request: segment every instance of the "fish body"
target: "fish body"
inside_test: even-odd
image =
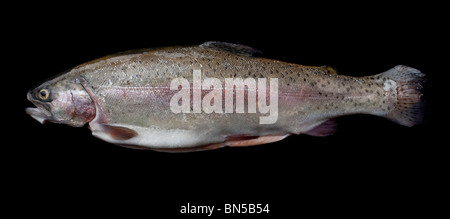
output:
[[[241,45],[217,42],[208,42],[197,46],[160,48],[123,53],[98,59],[78,66],[66,73],[37,87],[28,93],[28,99],[35,104],[38,108],[28,108],[27,112],[40,122],[49,121],[67,124],[78,127],[88,123],[93,135],[108,142],[129,147],[165,151],[192,151],[210,149],[226,146],[248,146],[278,141],[292,134],[307,134],[317,136],[324,136],[332,134],[334,130],[332,119],[340,116],[354,114],[370,114],[384,117],[406,126],[411,126],[421,122],[421,85],[425,75],[416,69],[404,66],[397,66],[383,73],[374,76],[358,77],[339,75],[331,67],[312,67],[252,56],[257,50]],[[182,112],[174,112],[170,105],[175,103],[179,106],[179,102],[172,99],[187,86],[170,87],[175,79],[185,79],[189,83],[186,91],[189,99],[184,98],[188,107]],[[226,96],[227,81],[237,82],[231,87],[232,101],[227,103]],[[236,97],[242,95],[246,104],[243,109],[238,110]],[[256,86],[250,86],[241,82],[248,78],[255,79]],[[275,107],[273,112],[263,112],[259,109],[271,105]],[[214,86],[202,83],[211,78],[218,80]],[[201,108],[205,106],[215,106],[213,113]],[[207,98],[212,101],[202,102],[199,108],[195,101]],[[272,121],[261,124],[261,118],[268,118]],[[252,97],[256,101],[254,109],[250,104]],[[266,99],[259,99],[263,93],[267,94]],[[195,83],[196,79],[200,79],[200,84]],[[232,106],[231,111],[225,107]],[[261,89],[267,90],[261,94]]]

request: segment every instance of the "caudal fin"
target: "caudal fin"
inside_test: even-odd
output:
[[[421,123],[423,119],[423,114],[424,102],[422,98],[422,83],[425,82],[425,75],[418,70],[407,66],[399,65],[385,72],[380,74],[380,76],[390,79],[396,82],[397,98],[397,103],[394,108],[389,112],[386,115],[387,118],[402,125],[410,127],[417,124]]]

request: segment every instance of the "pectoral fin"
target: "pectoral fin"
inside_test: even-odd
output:
[[[101,125],[103,126],[102,128],[104,132],[110,135],[113,139],[118,140],[127,140],[136,136],[137,136],[137,132],[131,129],[123,127],[117,126],[105,125]]]
[[[90,128],[94,136],[96,136],[102,139],[111,139],[119,141],[127,140],[137,136],[137,132],[131,129],[125,127],[110,125],[104,124],[100,124],[96,123],[98,124],[90,124]]]

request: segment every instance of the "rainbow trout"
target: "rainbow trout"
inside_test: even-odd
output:
[[[126,52],[98,59],[78,66],[28,92],[27,97],[37,108],[27,108],[26,112],[41,123],[48,121],[80,127],[88,123],[93,135],[108,142],[128,147],[173,152],[194,151],[219,148],[225,146],[250,146],[278,141],[292,134],[306,134],[316,136],[326,136],[332,134],[335,128],[332,118],[352,114],[369,114],[384,117],[404,126],[412,126],[421,122],[421,90],[425,75],[416,69],[400,65],[377,75],[362,77],[352,77],[338,74],[331,67],[312,67],[252,56],[257,50],[246,46],[220,42],[208,42],[197,46],[160,48]]]

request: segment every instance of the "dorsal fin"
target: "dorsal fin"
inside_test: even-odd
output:
[[[325,69],[327,74],[338,74],[336,69],[330,66],[324,65],[326,66],[323,66],[321,67]]]
[[[215,41],[209,41],[200,45],[200,47],[205,47],[223,51],[228,52],[239,55],[247,56],[251,56],[256,53],[262,54],[262,52],[261,51],[248,46],[223,42]]]

